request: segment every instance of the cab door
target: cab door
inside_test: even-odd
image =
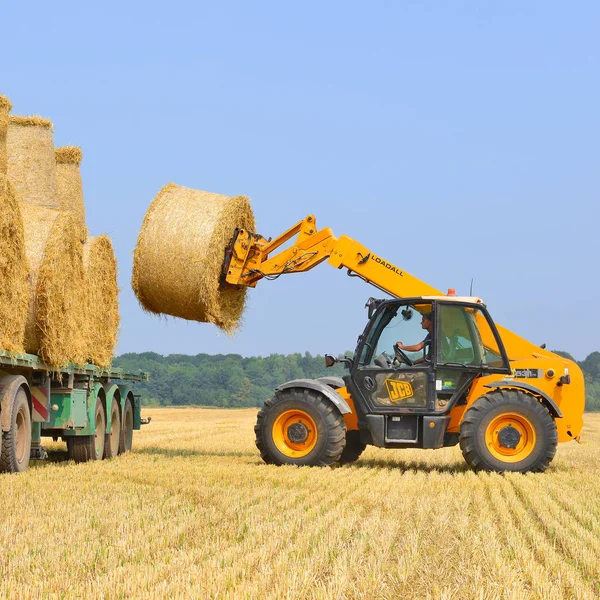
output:
[[[352,379],[354,384],[369,412],[383,414],[406,413],[426,413],[432,410],[434,403],[433,374],[431,337],[422,325],[422,316],[433,312],[432,302],[389,301],[382,304],[372,319],[357,349],[358,359],[353,368]],[[419,352],[405,352],[408,361],[396,353],[394,347],[398,341],[411,346],[423,342],[424,346]]]

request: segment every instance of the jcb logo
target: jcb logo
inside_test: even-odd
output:
[[[389,379],[386,379],[385,382],[390,399],[392,402],[396,402],[412,397],[414,394],[411,384],[407,382]]]

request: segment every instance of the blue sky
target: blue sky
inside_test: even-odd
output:
[[[41,114],[55,122],[55,146],[74,144],[84,148],[82,171],[89,230],[95,235],[106,232],[112,237],[120,267],[122,325],[118,352],[270,354],[276,352],[337,352],[352,348],[367,319],[364,303],[375,289],[324,264],[311,272],[262,282],[251,292],[242,330],[231,340],[212,325],[152,317],[141,311],[130,287],[132,253],[145,211],[160,188],[169,182],[220,193],[251,196],[260,234],[274,237],[311,212],[337,235],[347,234],[406,271],[443,290],[452,287],[466,295],[473,277],[475,294],[483,297],[496,321],[535,342],[571,352],[578,360],[600,348],[600,324],[593,310],[600,305],[599,234],[600,47],[597,32],[600,4],[596,2],[280,2],[107,2],[98,3],[68,2],[0,2],[0,91],[13,101],[13,114]]]

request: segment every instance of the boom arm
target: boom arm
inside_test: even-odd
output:
[[[437,296],[444,295],[441,291],[429,285],[375,254],[351,238],[343,235],[338,239],[329,228],[317,230],[315,217],[310,215],[272,241],[252,232],[237,229],[226,253],[223,271],[224,279],[227,283],[254,287],[261,278],[274,279],[285,273],[305,272],[328,259],[329,264],[339,269],[347,268],[349,275],[358,277],[394,297]],[[544,350],[501,326],[497,325],[508,355],[511,360],[530,357],[540,357],[557,358],[554,354]],[[276,250],[297,235],[297,238],[292,246],[270,256]]]

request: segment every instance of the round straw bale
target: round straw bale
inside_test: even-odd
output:
[[[12,104],[8,98],[0,94],[0,174],[6,175],[7,171],[7,134],[9,113],[12,108]]]
[[[85,362],[85,341],[84,337],[85,313],[85,277],[83,263],[83,249],[76,221],[72,215],[52,208],[21,204],[25,236],[26,252],[30,270],[30,290],[29,311],[25,333],[25,350],[39,354],[45,362],[56,368],[63,367],[69,362],[81,364]]]
[[[80,165],[83,155],[80,148],[73,146],[69,146],[56,149],[55,153],[56,161],[56,198],[58,206],[61,210],[72,212],[80,226],[81,232],[81,238],[84,243],[87,238],[88,233],[85,220],[85,208],[83,194],[83,189],[80,169]]]
[[[12,352],[23,352],[24,348],[23,343],[29,304],[28,271],[23,224],[16,192],[5,175],[0,174],[0,348]]]
[[[149,207],[142,226],[134,254],[132,286],[143,308],[152,313],[169,315],[202,322],[211,322],[229,333],[237,328],[244,309],[246,288],[221,282],[221,272],[225,251],[237,227],[255,231],[255,223],[249,200],[244,196],[230,197],[178,186],[171,183],[162,189]]]
[[[87,315],[85,333],[87,351],[86,356],[90,362],[103,367],[109,367],[117,340],[120,319],[119,314],[117,271],[117,263],[111,240],[107,235],[94,237],[90,236],[84,246],[84,255],[86,299],[86,311]]]
[[[20,200],[24,203],[38,206],[57,207],[56,194],[56,165],[52,135],[53,127],[50,120],[37,116],[27,117],[10,115],[9,120],[7,137],[8,173],[9,178],[18,191]]]

